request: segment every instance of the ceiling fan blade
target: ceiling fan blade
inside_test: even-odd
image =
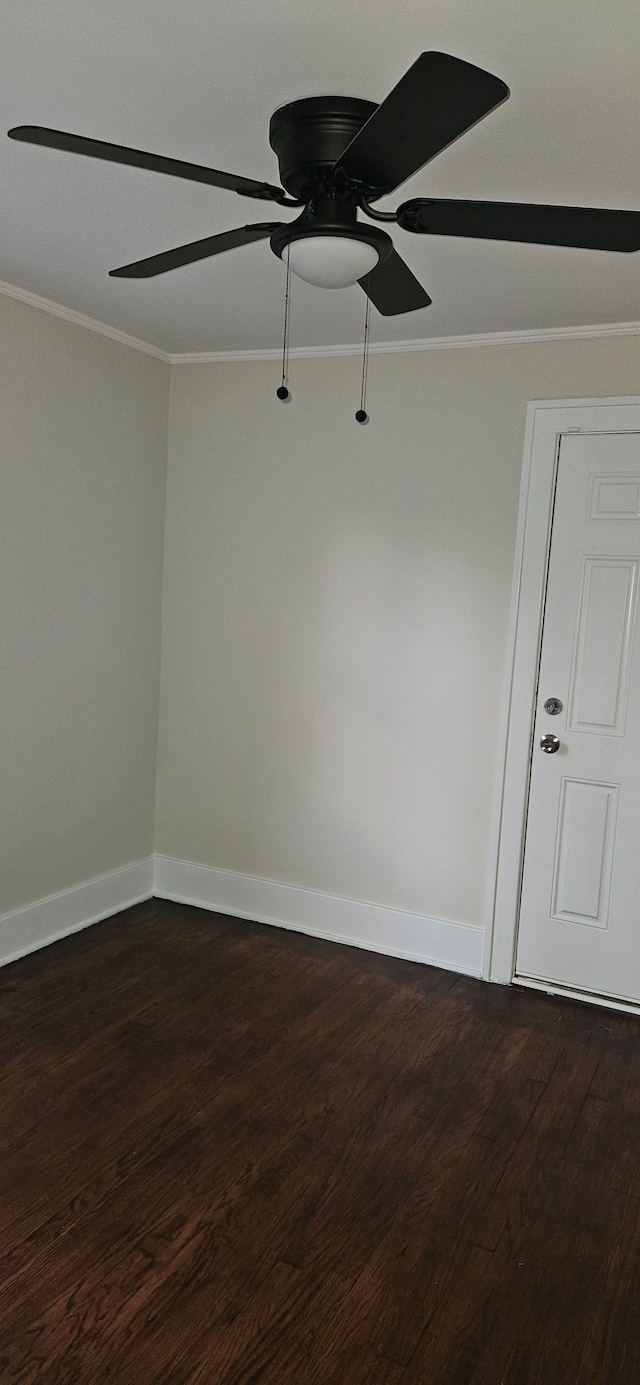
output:
[[[26,125],[16,127],[8,131],[8,136],[12,139],[158,172],[231,190],[242,195],[260,199],[281,202],[287,199],[284,190],[273,185],[199,165],[65,132],[37,126]]]
[[[386,316],[397,315],[431,305],[432,300],[399,254],[394,250],[388,258],[380,262],[369,274],[358,281],[371,301],[381,314]]]
[[[424,234],[445,235],[625,252],[640,250],[640,212],[591,208],[431,199],[415,199],[404,204],[398,209],[397,220],[402,229]]]
[[[109,272],[111,277],[132,278],[147,278],[162,274],[186,264],[195,262],[267,237],[283,223],[259,223],[242,227],[184,245],[120,267]]]
[[[510,93],[504,82],[482,69],[449,55],[437,52],[426,52],[421,55],[357,134],[335,165],[350,178],[384,192],[394,189],[506,99]]]

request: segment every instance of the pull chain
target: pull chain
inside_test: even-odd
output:
[[[285,306],[282,366],[282,378],[281,385],[276,392],[278,400],[288,403],[291,399],[291,394],[288,388],[289,362],[290,311],[291,272],[290,267],[290,246],[287,246]]]
[[[360,408],[356,411],[355,418],[357,422],[363,425],[367,424],[370,420],[366,410],[366,394],[368,373],[369,355],[370,311],[371,301],[367,294],[366,307],[363,352],[363,360],[361,394]]]

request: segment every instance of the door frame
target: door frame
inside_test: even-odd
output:
[[[562,434],[640,432],[640,396],[615,398],[532,401],[527,408],[523,461],[498,758],[498,781],[492,831],[489,901],[482,978],[507,985],[514,979],[520,895],[538,678],[555,491],[560,443]]]

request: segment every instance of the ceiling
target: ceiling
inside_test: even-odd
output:
[[[0,131],[24,123],[49,126],[278,182],[277,163],[268,143],[268,119],[279,104],[303,96],[337,92],[381,101],[421,51],[436,48],[484,67],[508,82],[512,98],[411,179],[381,209],[418,196],[554,202],[622,208],[640,207],[638,167],[640,8],[634,0],[441,0],[281,0],[191,0],[187,6],[174,0],[4,0],[0,92]],[[263,349],[277,346],[283,329],[284,269],[265,241],[148,281],[112,280],[107,271],[119,265],[253,220],[280,219],[280,211],[227,192],[143,171],[16,143],[1,136],[0,279],[92,316],[172,353]],[[394,229],[395,244],[433,298],[432,307],[392,319],[372,313],[372,341],[390,341],[640,320],[640,256],[416,236]],[[311,347],[357,342],[362,336],[365,300],[360,289],[321,290],[295,280],[292,298],[291,345]]]

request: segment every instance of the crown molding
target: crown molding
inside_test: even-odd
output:
[[[370,354],[387,354],[401,352],[459,349],[470,347],[535,344],[545,342],[627,336],[640,336],[640,321],[481,333],[386,342],[370,342]],[[249,362],[279,360],[282,354],[281,346],[260,349],[173,353],[135,337],[111,325],[5,281],[0,281],[0,294],[20,301],[82,327],[97,332],[134,349],[173,365],[209,364],[227,362]],[[303,359],[361,355],[363,347],[360,343],[291,347],[290,358]]]
[[[640,335],[640,321],[495,332],[386,342],[370,342],[369,349],[371,354],[385,354],[401,352],[459,349],[469,347],[532,344],[546,342]],[[281,359],[282,346],[262,349],[208,352],[173,353],[168,357],[172,365],[204,364],[239,361],[253,362]],[[290,347],[289,358],[310,359],[338,356],[361,355],[363,347],[361,343],[311,347]]]
[[[172,359],[169,353],[158,347],[135,337],[113,326],[44,297],[6,282],[0,280],[0,294],[14,299],[63,319],[75,325],[80,326],[108,337],[118,342],[170,364]]]

